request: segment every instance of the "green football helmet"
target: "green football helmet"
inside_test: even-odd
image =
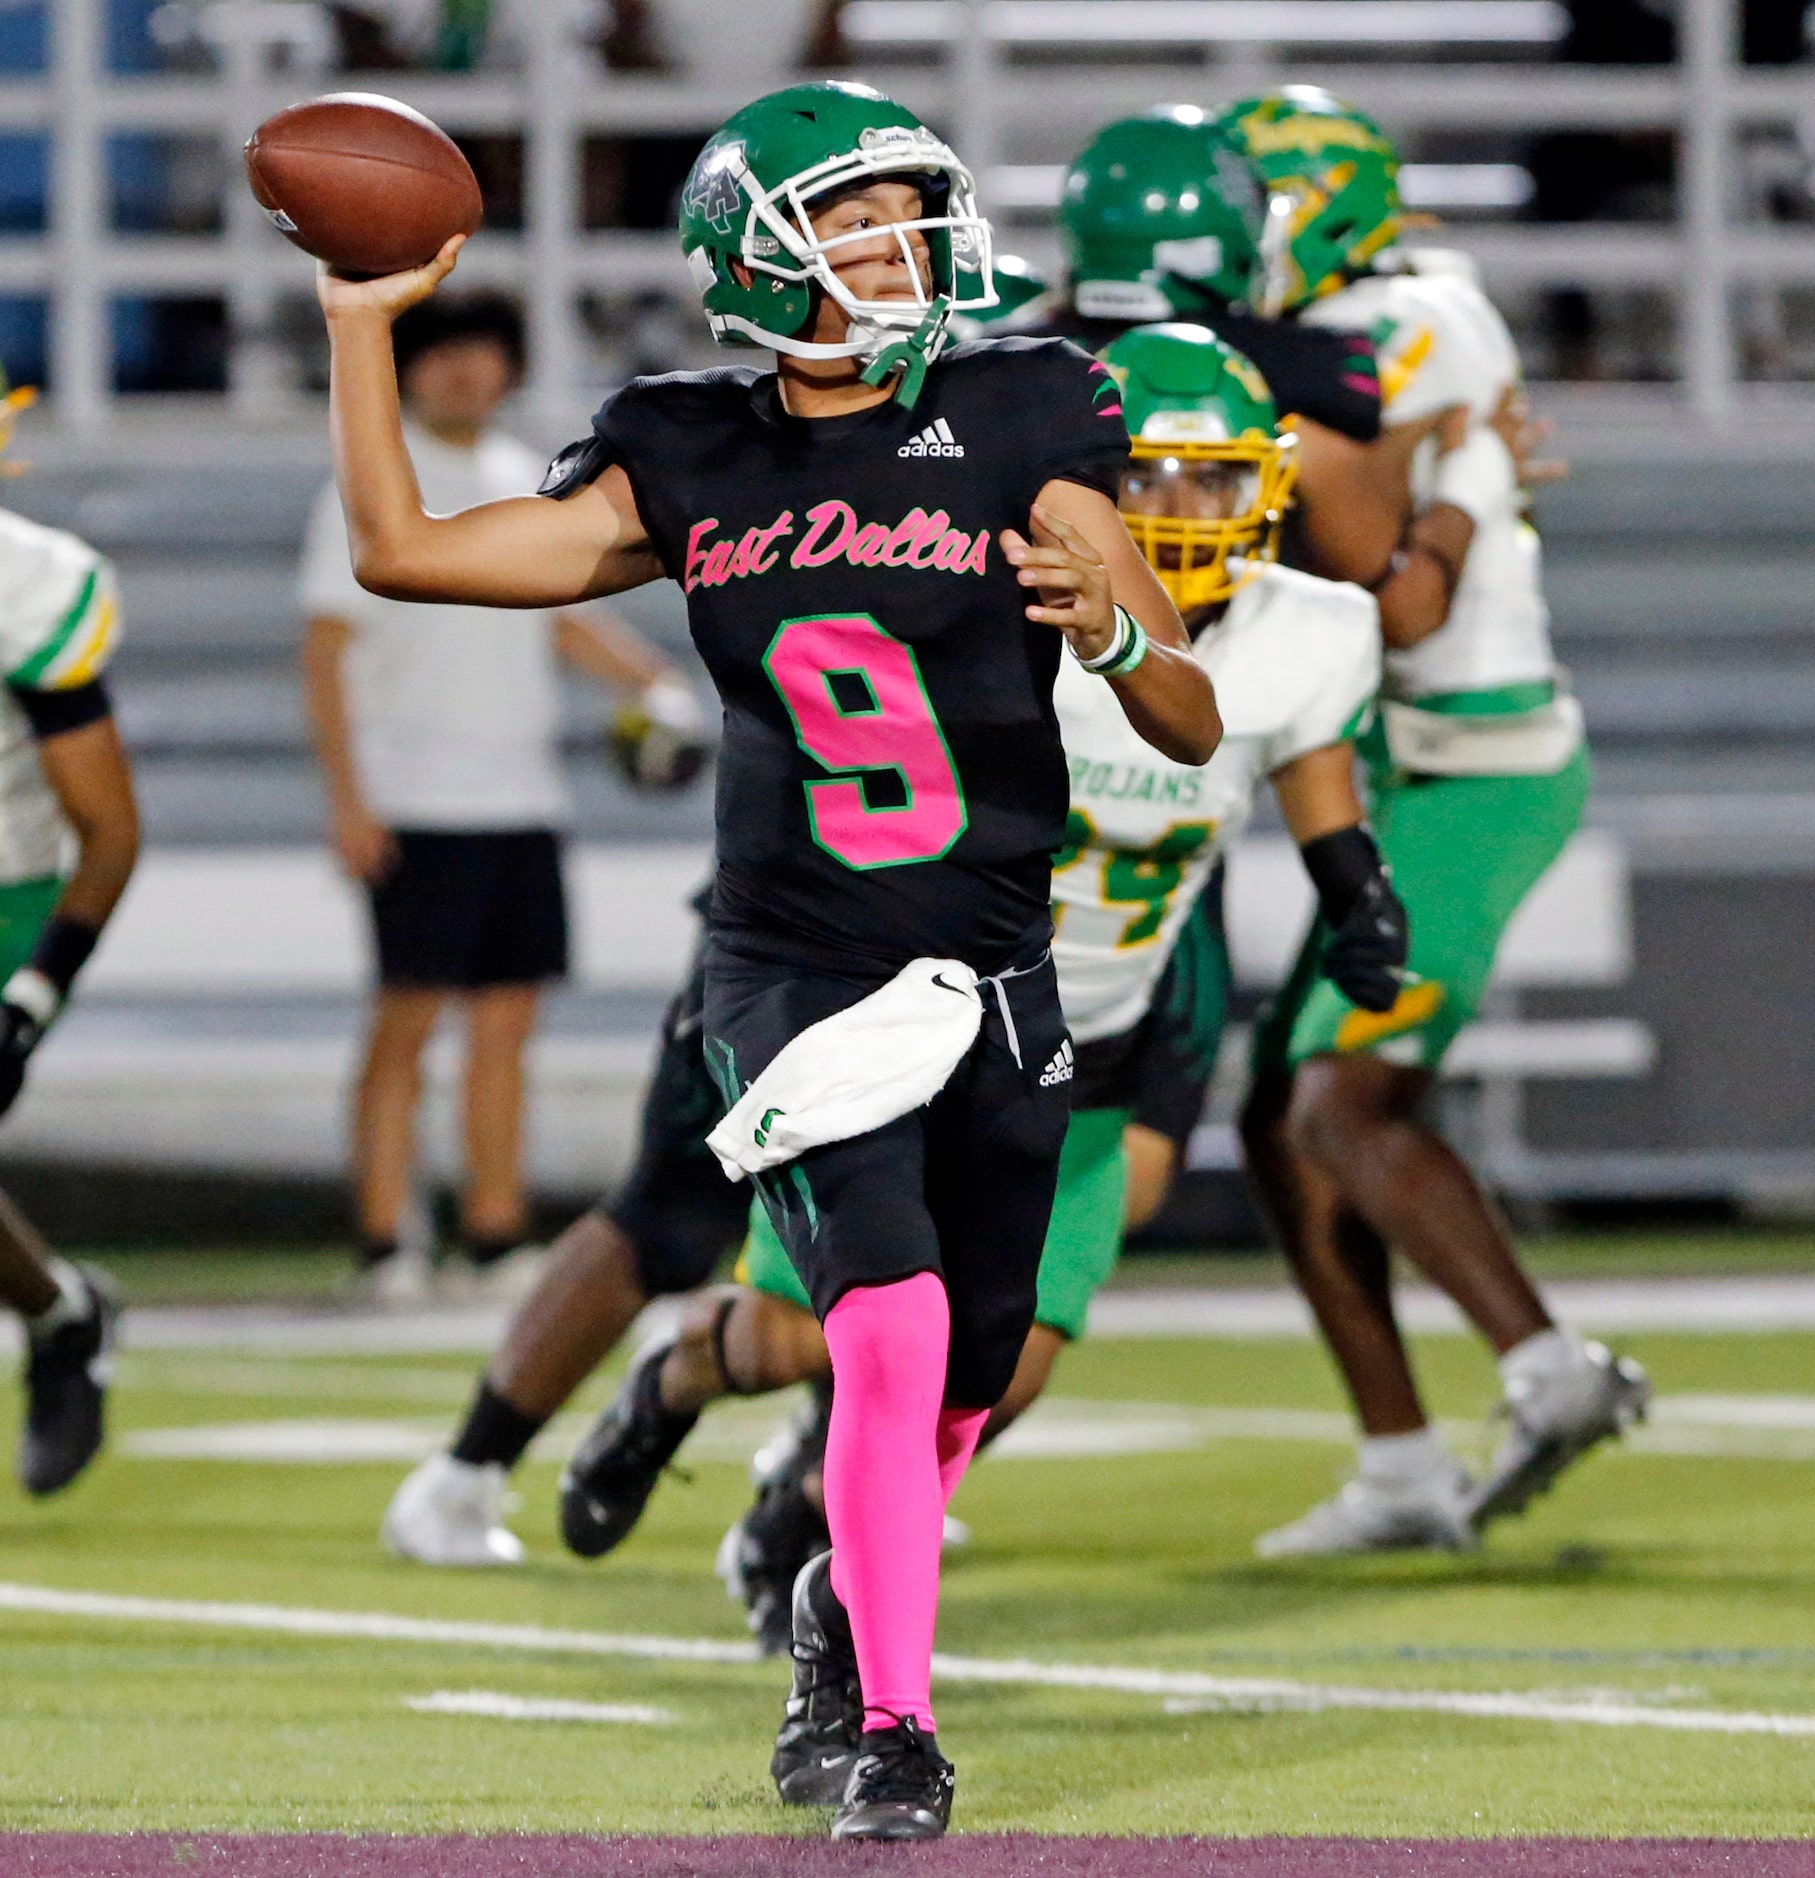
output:
[[[944,347],[951,313],[978,313],[994,306],[991,229],[977,208],[973,178],[951,149],[910,112],[866,85],[836,81],[793,86],[759,99],[736,113],[703,147],[681,192],[680,238],[713,335],[720,343],[758,345],[799,358],[862,358],[872,384],[902,371],[896,395],[911,405],[928,365]],[[840,246],[876,240],[873,228],[820,240],[810,219],[820,198],[883,177],[912,179],[922,187],[922,216],[888,228],[908,254],[907,234],[920,230],[932,255],[930,293],[911,264],[914,300],[860,300],[839,278],[832,263]],[[846,338],[831,344],[808,339],[822,294],[833,298],[851,318]]]
[[[1274,318],[1308,304],[1373,271],[1381,255],[1399,240],[1402,220],[1396,149],[1373,121],[1320,87],[1293,86],[1227,106],[1214,121],[1220,134],[1246,157],[1265,184],[1266,204],[1258,271],[1247,298],[1257,311]]]
[[[1138,328],[1119,336],[1100,356],[1121,389],[1132,454],[1117,504],[1130,533],[1184,615],[1227,599],[1277,556],[1279,531],[1297,474],[1297,438],[1278,434],[1278,414],[1267,382],[1248,358],[1203,326],[1173,322]]]
[[[1245,299],[1257,252],[1265,198],[1259,179],[1237,150],[1215,132],[1203,112],[1188,106],[1165,106],[1145,115],[1116,120],[1099,131],[1071,165],[1063,186],[1060,217],[1074,306],[1084,317],[1146,321],[1186,317],[1204,310],[1204,293],[1230,302]]]

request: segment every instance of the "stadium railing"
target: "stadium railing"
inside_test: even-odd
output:
[[[1682,380],[1663,408],[1708,430],[1735,427],[1759,407],[1740,381],[1732,303],[1739,288],[1815,282],[1815,242],[1803,231],[1735,219],[1739,141],[1750,126],[1790,123],[1808,110],[1806,70],[1746,70],[1737,63],[1739,0],[1680,0],[1681,60],[1676,68],[1569,67],[1473,56],[1484,51],[1542,53],[1561,31],[1561,9],[1546,0],[858,0],[846,9],[849,36],[866,58],[860,69],[951,130],[999,207],[1036,206],[1052,186],[1010,159],[1012,145],[1042,125],[1087,126],[1178,92],[1216,95],[1283,77],[1335,86],[1397,130],[1676,130],[1681,144],[1679,211],[1675,225],[1471,223],[1461,238],[1495,286],[1649,287],[1677,303]],[[0,294],[49,296],[54,415],[68,433],[95,436],[107,422],[113,397],[108,303],[115,295],[222,294],[230,310],[232,403],[238,416],[267,419],[285,400],[272,328],[279,294],[307,291],[306,263],[273,232],[245,190],[229,182],[223,232],[218,237],[126,236],[108,228],[104,140],[121,133],[214,134],[234,148],[261,118],[316,86],[305,70],[273,70],[272,47],[311,56],[298,0],[215,0],[202,11],[219,59],[214,74],[125,77],[102,70],[101,0],[56,0],[50,78],[0,83],[0,132],[48,132],[55,154],[48,230],[0,246]],[[533,397],[539,411],[570,418],[591,373],[580,295],[651,288],[685,297],[686,279],[671,235],[580,229],[579,151],[586,136],[709,128],[745,99],[719,82],[608,72],[573,42],[567,7],[526,9],[533,32],[520,73],[447,76],[390,72],[373,81],[458,132],[523,134],[527,207],[522,234],[488,233],[463,265],[466,278],[530,286]],[[1520,185],[1505,165],[1465,166],[1490,172],[1465,183],[1434,171],[1422,180],[1429,201],[1464,186],[1516,208]],[[1114,56],[1193,46],[1231,56],[1194,68]],[[1775,420],[1815,419],[1815,404],[1770,388]],[[1049,229],[1016,241],[1037,264],[1053,260]],[[920,63],[882,64],[889,50],[918,55]]]

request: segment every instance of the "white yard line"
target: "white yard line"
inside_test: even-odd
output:
[[[440,1691],[424,1696],[406,1698],[404,1705],[415,1712],[512,1720],[661,1725],[672,1724],[679,1718],[669,1709],[631,1704],[609,1704],[547,1698],[526,1698],[499,1692],[474,1690],[470,1691]]]
[[[1191,1451],[1222,1440],[1348,1445],[1356,1438],[1353,1421],[1343,1412],[1045,1397],[990,1450],[990,1462],[1096,1458]],[[411,1464],[446,1446],[447,1424],[413,1419],[317,1417],[265,1419],[130,1430],[120,1439],[119,1452],[132,1458],[275,1465]],[[1815,1461],[1815,1396],[1682,1395],[1657,1398],[1650,1422],[1631,1431],[1617,1452],[1651,1455]],[[687,1446],[688,1459],[743,1464],[786,1422],[792,1398],[770,1402],[730,1402],[714,1410]],[[569,1452],[592,1418],[572,1413],[561,1416],[537,1439],[535,1458],[554,1461]],[[1444,1436],[1464,1451],[1480,1447],[1484,1430],[1477,1424],[1446,1420]]]
[[[1604,1699],[1561,1699],[1510,1692],[1481,1693],[1428,1691],[1400,1691],[1344,1686],[1277,1684],[1244,1696],[1233,1690],[1208,1697],[1167,1697],[1162,1706],[1168,1714],[1224,1712],[1323,1712],[1335,1709],[1426,1712],[1493,1719],[1508,1719],[1614,1727],[1648,1727],[1682,1731],[1815,1738],[1815,1716],[1681,1709],[1612,1702]]]
[[[1575,1699],[1510,1691],[1488,1693],[1386,1689],[1100,1665],[976,1658],[937,1653],[932,1663],[939,1681],[1064,1688],[1160,1698],[1170,1712],[1364,1710],[1443,1713],[1463,1717],[1815,1738],[1815,1716],[1641,1706],[1590,1695]],[[341,1612],[264,1605],[140,1598],[0,1582],[0,1609],[87,1619],[239,1629],[306,1636],[747,1666],[758,1661],[754,1644],[417,1619],[384,1613]]]
[[[414,1618],[386,1613],[341,1612],[269,1605],[163,1599],[68,1591],[0,1582],[0,1609],[95,1619],[236,1629],[305,1636],[490,1648],[518,1651],[744,1665],[761,1660],[754,1642],[670,1638]]]
[[[1748,1278],[1678,1278],[1550,1281],[1542,1286],[1547,1302],[1564,1323],[1592,1333],[1754,1334],[1815,1329],[1815,1274]],[[1313,1333],[1308,1311],[1297,1292],[1284,1286],[1222,1289],[1112,1289],[1099,1293],[1091,1307],[1088,1329],[1093,1336],[1132,1338],[1227,1337],[1262,1339],[1307,1337]],[[1404,1286],[1396,1293],[1400,1320],[1408,1330],[1424,1334],[1461,1334],[1468,1328],[1451,1301],[1426,1286]]]
[[[233,1350],[292,1356],[365,1356],[488,1353],[502,1335],[509,1312],[497,1307],[441,1307],[392,1311],[310,1311],[263,1307],[145,1307],[128,1311],[121,1330],[124,1348],[141,1351]],[[1741,1334],[1815,1330],[1815,1274],[1714,1279],[1560,1280],[1544,1285],[1547,1299],[1564,1322],[1593,1333]],[[1091,1305],[1090,1334],[1118,1338],[1303,1338],[1312,1335],[1309,1315],[1299,1295],[1288,1286],[1109,1289]],[[1450,1302],[1425,1286],[1405,1286],[1397,1297],[1406,1328],[1425,1334],[1461,1334],[1466,1327]],[[0,1318],[0,1343],[11,1343],[17,1330],[10,1318]],[[663,1303],[651,1307],[649,1325],[664,1323]]]

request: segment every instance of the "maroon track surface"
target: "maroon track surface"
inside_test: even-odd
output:
[[[936,1846],[836,1846],[818,1839],[751,1836],[727,1838],[593,1838],[574,1836],[420,1837],[14,1834],[0,1836],[0,1878],[357,1878],[828,1878],[885,1869],[938,1878],[1228,1878],[1572,1878],[1815,1878],[1815,1841],[1541,1840],[1414,1841],[1291,1838],[1213,1839],[1058,1838],[1035,1835],[958,1835]]]

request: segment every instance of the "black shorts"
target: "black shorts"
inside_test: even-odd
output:
[[[870,1133],[816,1148],[757,1180],[765,1206],[821,1320],[851,1288],[888,1284],[927,1270],[942,1275],[952,1310],[946,1400],[956,1407],[991,1408],[1005,1392],[1034,1319],[1037,1273],[1071,1107],[1069,1078],[1047,1080],[1068,1041],[1050,957],[1005,980],[1012,1032],[993,988],[983,986],[984,1021],[977,1041],[933,1102]],[[729,1093],[741,1093],[795,1035],[877,989],[876,984],[764,962],[711,945],[707,957],[706,1023],[708,1062]]]
[[[620,1193],[601,1209],[632,1243],[640,1287],[650,1297],[687,1292],[707,1283],[721,1258],[744,1239],[752,1197],[745,1182],[731,1183],[704,1140],[727,1106],[707,1071],[703,1050],[704,944],[696,949],[686,980],[664,1014],[661,1049],[643,1105],[637,1159]]]
[[[370,893],[380,979],[386,985],[470,990],[494,986],[537,983],[565,976],[568,968],[567,923],[558,840],[549,829],[473,831],[396,830],[397,861]]]

